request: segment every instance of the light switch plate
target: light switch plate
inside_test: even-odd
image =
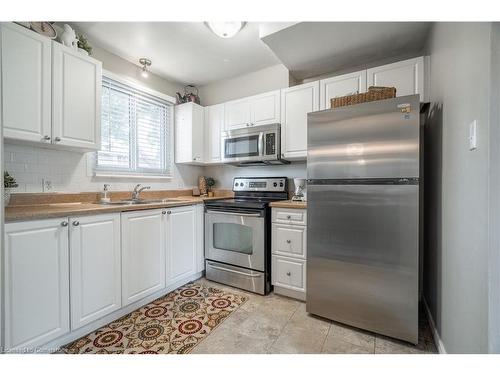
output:
[[[469,150],[476,150],[477,148],[477,120],[475,120],[471,122],[469,126]]]

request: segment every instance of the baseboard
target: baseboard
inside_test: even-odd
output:
[[[428,305],[425,298],[422,298],[422,299],[426,312],[433,336],[435,342],[438,350],[439,354],[447,354],[444,344],[441,339],[436,327],[435,322],[431,313]]]

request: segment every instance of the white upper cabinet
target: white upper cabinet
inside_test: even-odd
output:
[[[4,124],[4,135],[6,139],[55,145],[73,149],[94,150],[99,148],[100,138],[101,98],[101,62],[25,28],[11,23],[6,23],[1,26],[2,82],[2,113]]]
[[[5,280],[4,288],[5,296],[5,346],[10,349],[17,348],[35,348],[48,342],[68,332],[70,328],[69,309],[69,259],[68,236],[68,223],[66,218],[9,223],[5,224]]]
[[[307,155],[307,113],[319,110],[319,82],[315,81],[281,90],[281,138],[282,156],[286,159],[304,159]]]
[[[196,103],[190,102],[175,106],[175,162],[189,164],[203,164],[204,160],[204,146],[206,142],[204,138],[204,108]]]
[[[320,85],[320,110],[331,109],[331,98],[340,97],[352,94],[367,92],[366,70],[362,71],[346,74],[325,79],[319,81]]]
[[[280,122],[280,90],[276,90],[274,91],[251,97],[251,126],[271,124]]]
[[[121,250],[120,227],[120,213],[89,216],[71,217],[69,221],[70,235],[71,277],[71,329],[79,328],[120,308],[121,304]]]
[[[249,98],[246,98],[225,103],[225,130],[230,130],[245,127],[250,125],[251,121],[251,102]]]
[[[197,265],[197,237],[196,233],[197,223],[195,212],[195,206],[183,206],[185,207],[168,208],[166,217],[167,231],[167,286],[182,280],[196,273]]]
[[[205,107],[205,139],[206,145],[205,149],[206,153],[205,160],[206,163],[217,163],[221,162],[221,132],[224,128],[224,104],[219,104]]]
[[[52,73],[53,84],[52,101],[53,142],[64,146],[77,147],[89,149],[98,149],[100,142],[101,96],[102,67],[101,62],[54,41],[52,47],[53,68]]]
[[[165,235],[165,217],[164,210],[148,210],[144,211],[125,212],[121,214],[122,252],[122,305],[125,306],[139,300],[160,290],[165,287]]]
[[[1,27],[1,69],[3,121],[3,129],[4,137],[8,139],[19,139],[34,142],[51,143],[51,40],[23,27],[10,23],[4,23]]]
[[[396,96],[403,96],[415,94],[419,94],[422,102],[425,98],[424,87],[424,57],[419,57],[370,69],[367,70],[367,80],[368,86],[383,86],[396,87]]]
[[[271,124],[280,122],[280,90],[273,91],[225,103],[225,130],[231,130],[251,126]]]

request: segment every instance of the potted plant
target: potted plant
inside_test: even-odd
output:
[[[9,171],[5,171],[4,174],[4,206],[8,206],[10,199],[11,193],[11,189],[19,187],[14,177],[11,176],[8,172]]]
[[[208,193],[209,198],[214,196],[214,192],[212,190],[213,186],[215,186],[216,182],[214,178],[210,177],[205,177]]]
[[[89,43],[87,39],[83,34],[79,34],[78,37],[78,41],[77,43],[79,51],[88,55],[91,55],[92,51],[92,48]]]

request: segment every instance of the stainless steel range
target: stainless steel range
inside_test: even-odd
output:
[[[283,177],[266,178],[262,177],[239,177],[234,179],[233,184],[234,198],[213,200],[205,202],[205,239],[206,279],[218,282],[264,295],[269,293],[271,282],[270,273],[271,243],[270,239],[271,227],[271,222],[269,202],[288,199],[287,178]]]

